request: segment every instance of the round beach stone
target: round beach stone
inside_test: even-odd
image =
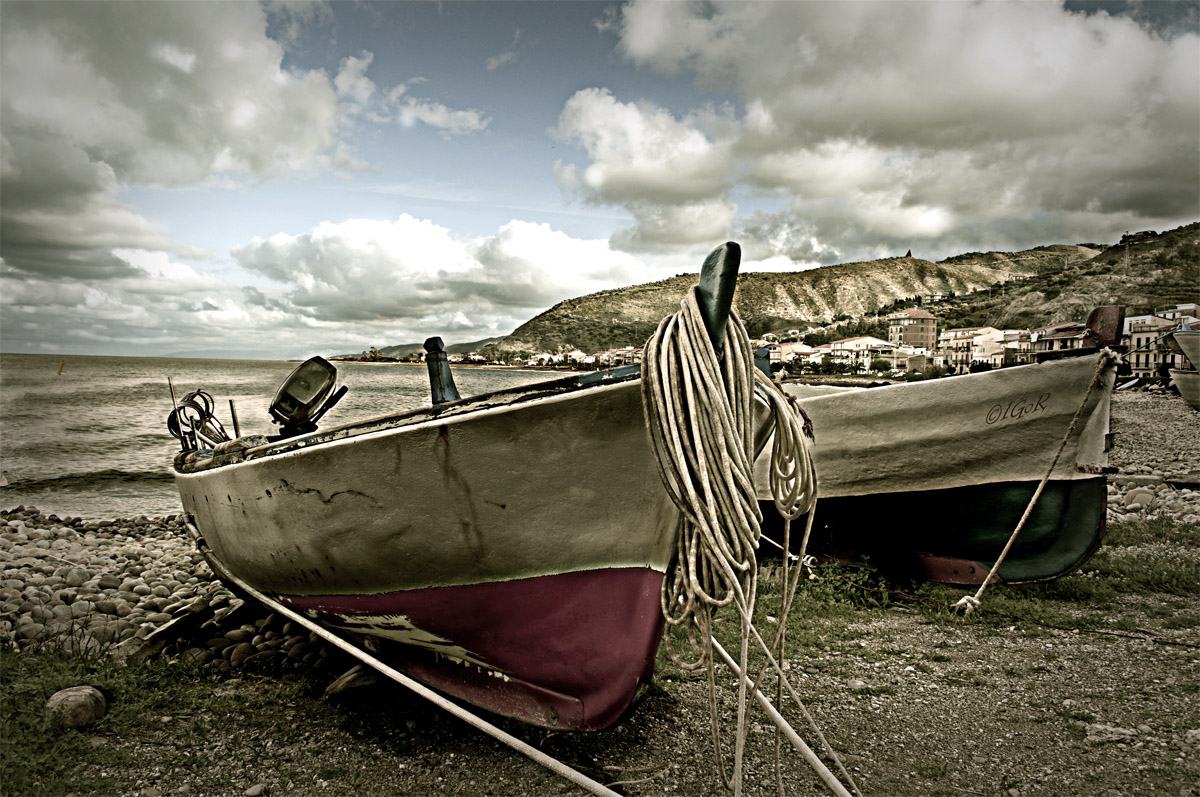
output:
[[[72,568],[66,575],[64,580],[68,587],[80,587],[89,579],[89,575],[87,571],[81,568]]]
[[[18,639],[29,641],[37,638],[45,632],[45,625],[35,622],[28,622],[21,625],[17,626],[15,632]]]
[[[232,666],[237,667],[259,651],[251,644],[246,641],[237,645],[232,649],[229,659]]]
[[[100,691],[90,686],[75,686],[56,692],[47,702],[46,709],[61,725],[71,728],[81,728],[93,724],[105,715],[107,708],[106,700]]]
[[[252,638],[252,634],[246,630],[241,628],[226,631],[223,637],[231,643],[238,644],[247,642]]]

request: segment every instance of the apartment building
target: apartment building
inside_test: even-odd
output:
[[[1165,339],[1166,335],[1184,323],[1194,326],[1200,323],[1200,307],[1195,303],[1183,303],[1170,308],[1157,309],[1152,313],[1126,317],[1124,328],[1124,342],[1128,349],[1126,359],[1132,369],[1132,375],[1136,377],[1151,377],[1160,376],[1164,369],[1187,367],[1183,362],[1183,358],[1172,350]]]
[[[920,308],[909,308],[887,316],[888,326],[888,342],[896,346],[906,346],[914,348],[922,348],[932,351],[937,345],[938,340],[937,327],[937,319],[929,312]]]
[[[1081,322],[1062,322],[1055,324],[1049,325],[1032,330],[1031,335],[1032,350],[1035,358],[1038,354],[1063,351],[1081,348],[1088,333],[1086,325]]]
[[[995,368],[1026,364],[1032,362],[1032,335],[1028,330],[1008,329],[978,335],[971,341],[971,363],[984,362]]]
[[[969,369],[973,355],[973,340],[979,336],[1000,333],[998,329],[989,326],[957,328],[945,330],[938,334],[938,351],[945,359],[946,368],[953,368],[960,373]]]

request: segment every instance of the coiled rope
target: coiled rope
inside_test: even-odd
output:
[[[181,442],[185,451],[197,448],[200,442],[212,447],[231,439],[214,413],[215,403],[210,395],[202,390],[196,390],[184,396],[168,416],[167,425],[169,433]],[[174,390],[172,385],[171,390],[174,397]]]
[[[740,673],[747,673],[750,637],[755,636],[782,681],[784,676],[776,661],[783,642],[786,610],[799,579],[788,580],[784,555],[784,607],[774,645],[768,647],[752,626],[757,584],[757,558],[761,519],[753,477],[755,390],[770,405],[774,426],[770,479],[773,500],[785,521],[785,545],[792,519],[808,512],[807,540],[816,500],[816,475],[811,453],[812,428],[797,406],[754,368],[749,338],[738,316],[731,311],[720,356],[713,348],[701,312],[697,288],[683,298],[679,312],[663,320],[645,347],[642,368],[642,388],[646,425],[663,485],[682,515],[677,530],[674,560],[665,577],[660,601],[668,625],[665,638],[668,655],[684,670],[707,669],[714,743],[723,776],[737,795],[741,790],[741,769],[746,733],[747,686],[757,692],[758,682],[739,677],[737,734],[732,778],[725,775],[718,730],[712,644],[713,610],[734,604],[741,620]],[[672,628],[684,630],[693,657],[685,662],[673,648]]]

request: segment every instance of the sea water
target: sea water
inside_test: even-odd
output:
[[[166,420],[172,408],[171,383],[177,400],[193,390],[204,389],[215,401],[215,414],[232,437],[233,431],[229,401],[233,401],[242,435],[277,433],[266,411],[278,387],[299,363],[278,361],[4,354],[0,362],[0,509],[34,505],[44,513],[99,519],[166,516],[182,511],[172,477],[172,460],[181,445],[167,430]],[[430,405],[429,377],[424,365],[337,363],[339,380],[349,391],[321,421],[323,429]],[[561,377],[564,373],[467,367],[453,370],[460,394],[465,397]]]

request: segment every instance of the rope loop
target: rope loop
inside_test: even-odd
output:
[[[968,615],[981,606],[981,601],[974,596],[969,595],[965,595],[950,607],[953,610],[962,610],[964,615]]]
[[[714,349],[701,314],[698,289],[694,288],[682,300],[679,312],[663,320],[646,344],[642,364],[642,395],[647,430],[663,486],[680,513],[673,560],[664,578],[660,604],[666,621],[665,645],[671,660],[683,670],[706,669],[709,685],[713,740],[720,761],[713,661],[713,611],[735,604],[741,625],[740,672],[747,672],[750,635],[761,640],[752,626],[758,578],[757,552],[762,518],[754,481],[756,407],[765,404],[772,417],[773,443],[770,466],[771,495],[789,530],[792,519],[810,512],[816,503],[816,474],[811,454],[812,426],[799,407],[754,367],[749,337],[736,312],[730,312],[720,353]],[[746,679],[739,679],[738,723],[731,788],[740,795],[742,754],[746,736]],[[681,629],[691,651],[687,662],[674,650],[672,630]],[[788,590],[785,552],[785,600],[776,650],[783,647],[782,627],[795,584]]]

